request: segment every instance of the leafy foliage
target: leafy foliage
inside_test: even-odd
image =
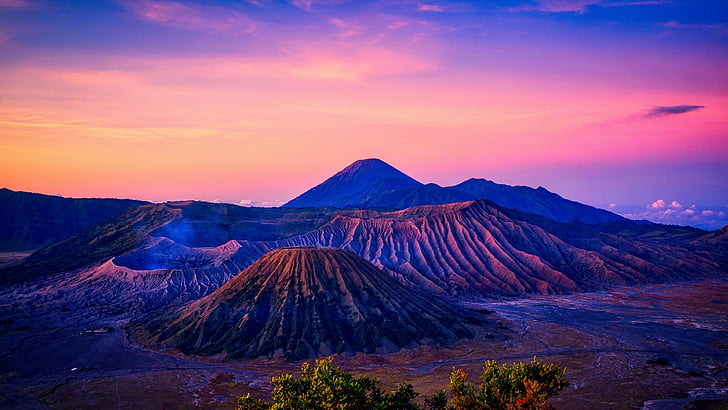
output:
[[[273,403],[267,403],[254,399],[248,395],[240,398],[238,404],[238,410],[287,409],[300,409],[323,410],[331,409],[344,410],[401,410],[416,409],[420,407],[410,402],[418,395],[410,384],[402,383],[394,393],[384,393],[379,385],[379,380],[365,376],[354,376],[334,366],[330,358],[316,360],[315,366],[311,367],[308,363],[304,363],[301,368],[302,374],[300,379],[296,379],[292,375],[286,374],[272,378],[271,383],[274,388],[272,395]]]
[[[553,408],[546,402],[569,384],[564,377],[564,371],[551,364],[545,364],[538,362],[535,357],[531,363],[516,363],[511,366],[505,364],[499,367],[495,361],[486,361],[481,378],[482,384],[478,387],[466,382],[467,372],[457,369],[452,372],[449,386],[452,393],[455,409],[515,409],[524,410]]]
[[[288,374],[272,378],[271,383],[274,388],[271,397],[272,403],[252,398],[249,394],[239,398],[237,410],[277,410],[281,409],[342,410],[409,410],[422,409],[419,405],[411,402],[419,395],[411,384],[404,382],[392,393],[382,392],[379,380],[365,376],[354,376],[334,366],[330,358],[317,360],[313,368],[307,362],[301,366],[302,376],[297,379]],[[466,382],[467,373],[459,368],[452,371],[449,387],[455,406],[448,405],[448,393],[443,389],[425,400],[425,408],[431,410],[457,410],[484,409],[505,410],[516,409],[520,410],[553,409],[546,401],[568,385],[564,377],[564,371],[553,365],[540,363],[535,359],[530,363],[516,363],[511,366],[505,365],[499,367],[494,361],[486,361],[481,379],[482,384],[478,387]]]

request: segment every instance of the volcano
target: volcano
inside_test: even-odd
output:
[[[494,327],[483,318],[483,314],[461,308],[435,296],[418,292],[404,285],[350,251],[331,248],[298,247],[277,249],[268,253],[213,293],[184,307],[154,314],[152,320],[141,320],[147,344],[178,349],[187,354],[223,354],[231,358],[268,356],[294,360],[338,353],[373,352],[386,352],[423,345],[447,343],[463,338],[473,338],[479,329]]]
[[[357,160],[322,183],[309,190],[285,204],[284,207],[337,207],[342,208],[359,206],[372,195],[421,186],[422,184],[381,160],[371,159]]]

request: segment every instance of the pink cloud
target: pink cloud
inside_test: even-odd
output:
[[[172,1],[142,0],[121,0],[121,4],[142,20],[185,29],[220,31],[235,31],[249,33],[254,31],[256,26],[253,20],[237,12],[219,8],[188,5]]]
[[[661,199],[659,200],[658,200],[649,205],[648,204],[648,208],[653,209],[661,209],[665,207],[665,201]]]
[[[362,29],[356,25],[344,20],[340,18],[333,18],[329,19],[329,23],[337,27],[340,31],[340,36],[344,38],[354,36],[360,33]]]
[[[388,25],[387,28],[391,30],[394,30],[405,27],[409,25],[409,23],[404,21],[398,20],[399,21],[395,21]]]
[[[424,4],[420,4],[418,7],[419,12],[420,11],[435,12],[443,12],[445,11],[442,6],[436,5]]]
[[[683,206],[677,201],[672,201],[670,205],[670,207],[675,208],[683,208]]]
[[[291,4],[305,11],[310,11],[312,6],[312,0],[291,0]]]
[[[25,8],[32,7],[36,6],[36,3],[26,0],[0,0],[0,8]]]

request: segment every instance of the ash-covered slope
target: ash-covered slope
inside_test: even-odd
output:
[[[447,188],[468,194],[478,199],[485,199],[496,203],[501,206],[539,215],[561,222],[570,222],[575,221],[590,224],[596,224],[613,221],[627,221],[623,217],[608,211],[566,199],[541,187],[536,189],[524,186],[513,186],[497,183],[484,179],[472,178],[457,185]]]
[[[713,259],[685,248],[641,241],[602,232],[584,224],[560,223],[542,217],[502,208],[488,201],[479,200],[457,204],[415,207],[395,212],[369,213],[362,217],[340,215],[328,224],[311,232],[284,240],[264,244],[271,248],[286,246],[325,246],[349,249],[391,274],[431,291],[461,296],[481,296],[491,294],[555,293],[594,290],[617,284],[625,285],[689,280],[726,275],[725,268]],[[252,244],[241,242],[246,248]]]
[[[475,335],[475,329],[486,324],[480,315],[452,305],[431,295],[424,295],[402,284],[353,253],[342,249],[300,248],[283,248],[268,253],[212,294],[185,307],[163,313],[155,313],[135,325],[137,329],[142,328],[148,344],[178,349],[189,354],[225,354],[229,357],[282,357],[296,359],[340,353],[388,351],[425,344],[450,342]]]
[[[423,185],[379,159],[366,159],[356,161],[325,181],[285,204],[284,207],[337,207],[342,208],[358,206],[372,195],[398,190],[416,187]]]

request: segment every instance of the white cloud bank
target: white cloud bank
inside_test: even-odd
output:
[[[728,210],[711,207],[702,207],[694,204],[686,207],[676,200],[668,201],[659,199],[639,209],[627,209],[627,207],[618,206],[614,204],[610,204],[610,210],[628,218],[636,220],[646,220],[662,224],[692,226],[707,230],[712,230],[719,229],[728,224]]]

